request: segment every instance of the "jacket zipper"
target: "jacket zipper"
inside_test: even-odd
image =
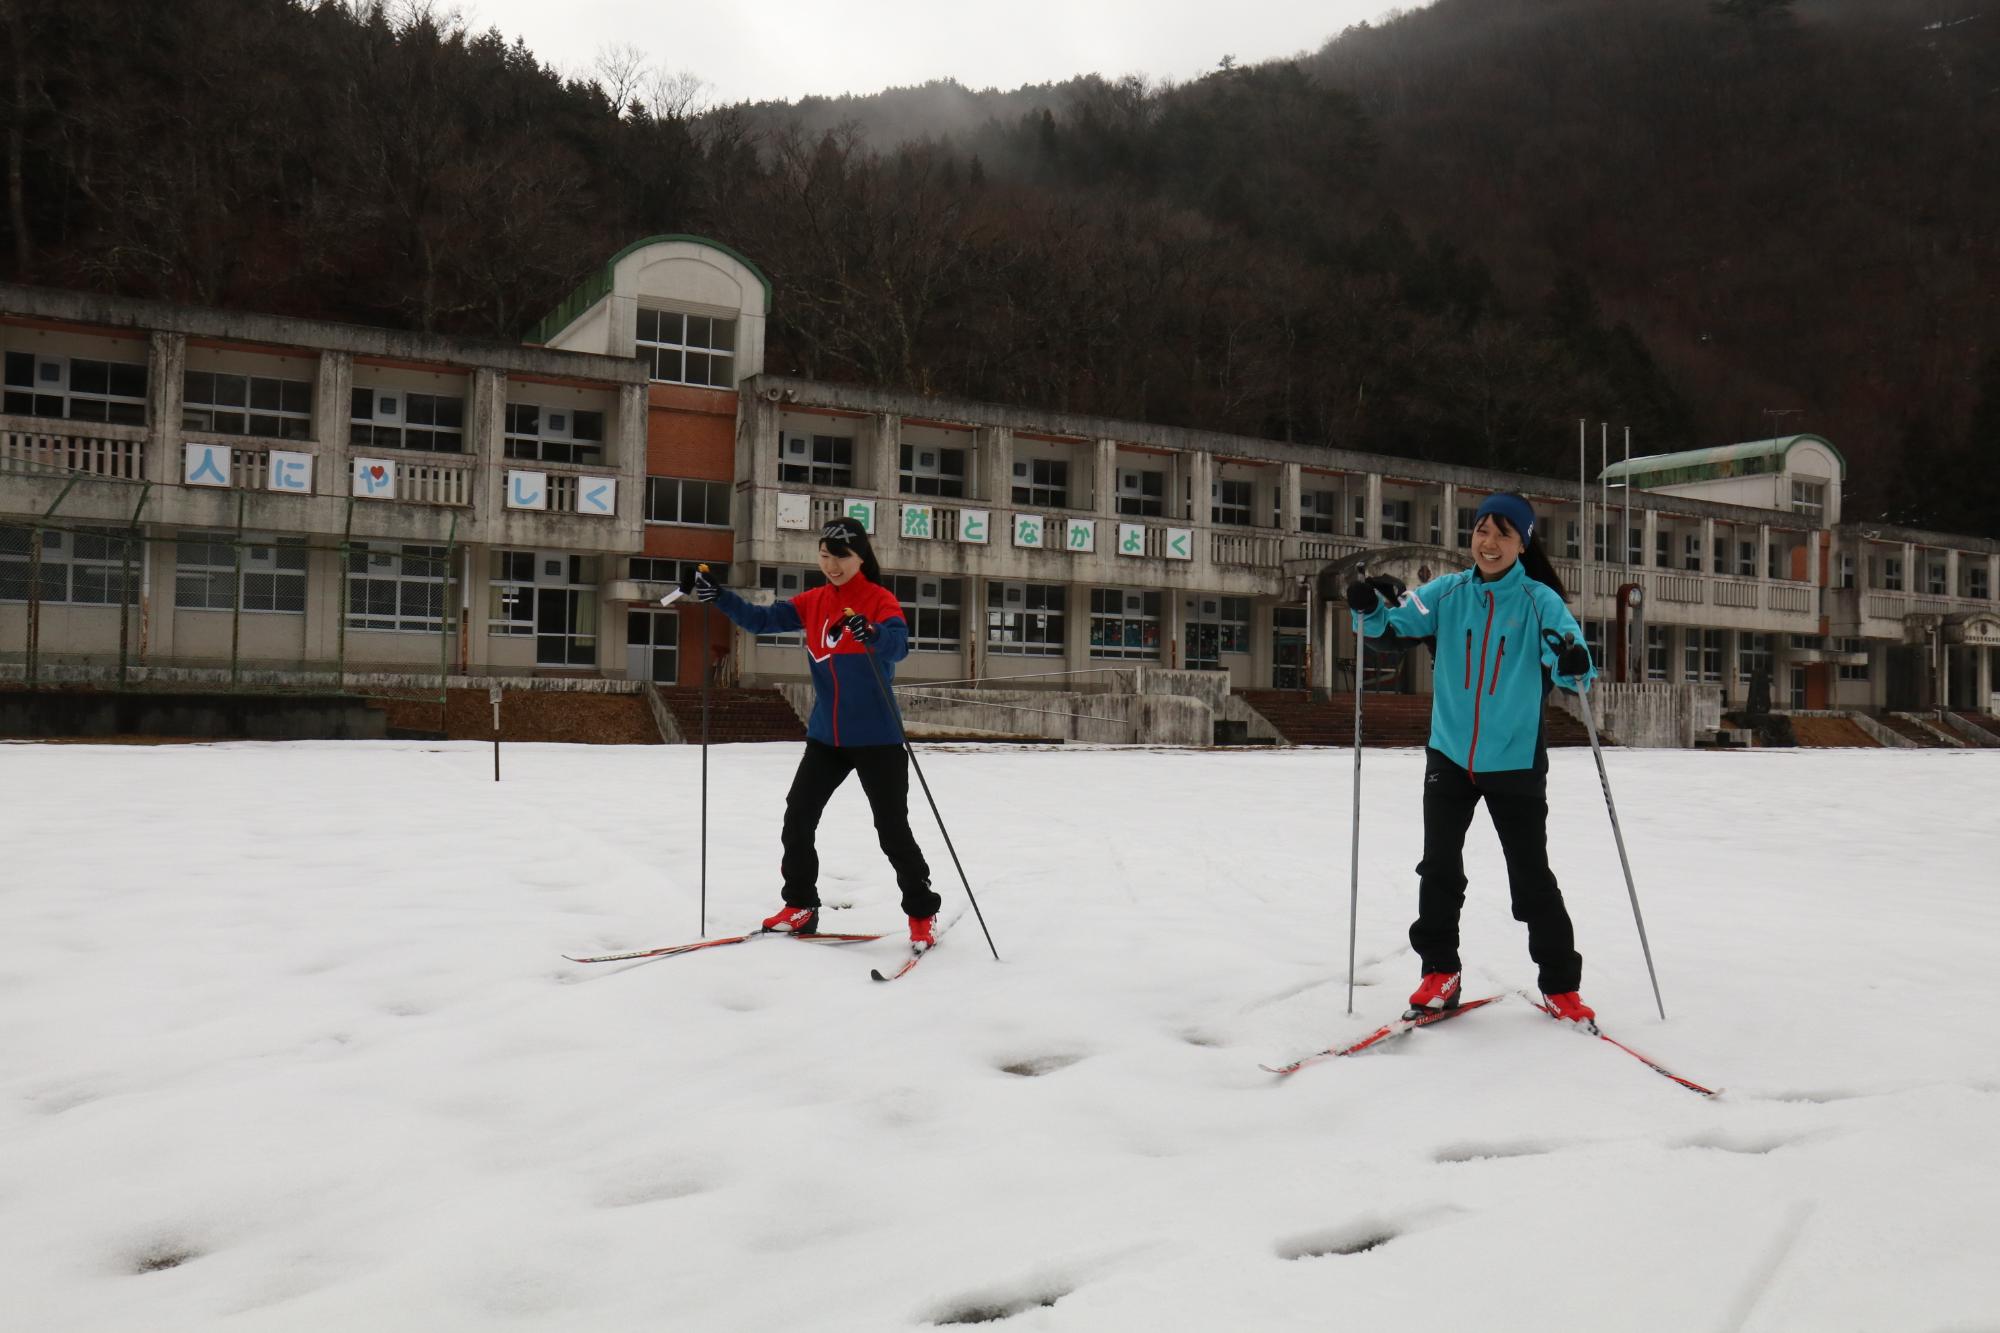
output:
[[[1492,678],[1488,685],[1486,692],[1490,698],[1496,691],[1504,657],[1506,638],[1504,633],[1498,644]]]
[[[837,666],[837,653],[829,649],[827,659],[828,667],[833,683],[832,732],[834,746],[839,747],[840,684]],[[822,626],[821,635],[824,642],[826,626]]]
[[[1480,647],[1480,671],[1478,687],[1474,691],[1474,713],[1472,730],[1468,753],[1467,767],[1468,777],[1475,774],[1475,764],[1480,722],[1480,705],[1485,683],[1485,655],[1495,608],[1495,598],[1489,590],[1486,594],[1488,601],[1488,612]]]
[[[1472,632],[1468,626],[1466,633],[1466,640],[1464,662],[1464,688],[1469,691],[1472,687]]]

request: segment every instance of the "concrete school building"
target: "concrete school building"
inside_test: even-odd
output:
[[[1130,690],[1351,689],[1354,655],[1339,592],[1359,565],[1415,580],[1467,566],[1471,518],[1483,496],[1502,488],[1527,494],[1594,650],[1626,692],[1739,707],[1763,676],[1779,709],[1994,708],[2000,542],[1843,521],[1843,460],[1830,440],[1803,434],[1615,465],[1590,484],[766,374],[762,359],[773,290],[751,259],[700,237],[649,237],[611,258],[518,346],[0,285],[0,667],[34,662],[100,675],[123,657],[159,671],[239,665],[265,672],[429,673],[694,685],[702,679],[696,609],[659,609],[657,596],[705,559],[736,585],[787,597],[815,583],[817,530],[837,514],[866,524],[912,630],[901,681],[1051,688],[1090,682]],[[716,627],[720,679],[796,686],[806,675],[796,644]],[[1392,673],[1397,688],[1428,691],[1427,661],[1414,653]]]

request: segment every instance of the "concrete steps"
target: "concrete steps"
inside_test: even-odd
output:
[[[725,743],[800,741],[805,738],[805,728],[791,707],[776,689],[715,688],[710,691],[709,741],[716,744]],[[697,687],[660,688],[659,693],[687,743],[699,743],[702,735],[702,691]]]

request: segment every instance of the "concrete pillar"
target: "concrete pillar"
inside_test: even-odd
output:
[[[1197,595],[1181,589],[1164,589],[1162,593],[1160,635],[1161,639],[1158,665],[1168,668],[1186,668],[1185,645],[1186,603],[1192,597]]]
[[[897,414],[875,414],[870,420],[874,435],[873,462],[868,481],[856,477],[885,502],[878,505],[877,538],[882,535],[885,521],[894,507],[893,497],[899,494],[901,419]]]
[[[1657,551],[1659,527],[1659,512],[1649,507],[1642,511],[1642,563],[1648,567],[1659,568]],[[1669,569],[1674,553],[1669,551]]]
[[[1757,548],[1755,577],[1761,580],[1768,580],[1770,568],[1770,552],[1771,530],[1768,525],[1760,524],[1758,528]]]
[[[1186,470],[1182,478],[1186,494],[1184,520],[1200,528],[1207,528],[1212,522],[1212,491],[1215,475],[1214,455],[1202,451],[1182,455]],[[1206,545],[1203,541],[1199,558],[1206,560]]]
[[[1097,514],[1111,517],[1115,523],[1116,471],[1117,443],[1110,439],[1097,439],[1094,444],[1091,493],[1086,507]]]
[[[1457,532],[1458,487],[1455,483],[1445,483],[1442,490],[1440,524],[1440,544],[1447,550],[1458,550]]]
[[[637,470],[642,476],[650,470],[648,463],[649,413],[647,387],[643,385],[622,385],[618,388],[614,423],[611,434],[613,454],[606,460],[610,466],[621,471],[637,464]]]
[[[1302,470],[1299,464],[1287,463],[1281,466],[1279,506],[1279,527],[1282,533],[1295,533],[1299,530],[1301,485]]]
[[[1382,541],[1383,521],[1383,479],[1380,473],[1370,473],[1366,476],[1366,526],[1364,535],[1371,541]]]
[[[1977,672],[1976,694],[1974,700],[1975,711],[1990,711],[1993,688],[1993,656],[1997,650],[1989,647],[1979,647],[1974,650]]]
[[[313,488],[316,494],[345,495],[350,493],[350,465],[353,365],[352,354],[330,351],[321,353],[316,376],[312,434],[318,451]]]
[[[1945,595],[1955,597],[1960,593],[1960,553],[1954,549],[1948,549],[1946,553],[1945,586]]]
[[[1701,569],[1708,574],[1715,575],[1725,571],[1715,567],[1715,520],[1711,518],[1704,518],[1701,523]]]
[[[1013,440],[1011,431],[1005,427],[979,428],[975,433],[978,440],[974,495],[982,506],[993,508],[996,530],[1002,527],[999,510],[1011,504]]]
[[[179,484],[183,476],[182,423],[186,340],[185,335],[155,331],[150,335],[148,362],[148,407],[152,456],[145,459],[144,477],[169,484]]]
[[[1119,664],[1093,662],[1090,656],[1091,588],[1089,584],[1071,582],[1066,586],[1065,647],[1062,668],[1074,673],[1081,672],[1093,667]],[[1051,661],[1044,670],[1058,669]],[[1049,681],[1044,684],[1059,685],[1063,682]]]
[[[1828,580],[1823,580],[1821,575],[1822,561],[1822,548],[1824,535],[1821,529],[1813,529],[1808,533],[1805,579],[1810,584],[1823,587],[1827,586]]]
[[[1921,585],[1917,570],[1917,544],[1907,542],[1900,545],[1903,591],[1909,594],[1917,591]]]
[[[477,503],[481,512],[495,516],[505,514],[506,488],[506,468],[504,456],[504,435],[506,380],[504,373],[488,368],[478,368],[468,377],[465,410],[465,437],[467,458],[481,465],[474,478],[484,480]],[[643,496],[632,497],[635,503],[643,504]]]

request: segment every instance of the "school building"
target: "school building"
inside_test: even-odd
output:
[[[1838,446],[1810,433],[1599,466],[1597,426],[1581,442],[1591,465],[1581,483],[1034,409],[927,397],[766,373],[763,337],[775,294],[751,258],[699,237],[662,235],[616,254],[518,345],[0,285],[0,667],[17,679],[109,679],[114,666],[153,678],[335,674],[344,684],[414,672],[520,681],[576,678],[690,688],[702,680],[699,608],[659,608],[658,597],[702,560],[734,585],[787,597],[815,583],[817,532],[835,514],[865,523],[912,630],[902,683],[937,686],[943,710],[964,691],[1113,689],[1218,699],[1217,690],[1351,690],[1355,657],[1340,590],[1359,567],[1416,580],[1467,566],[1471,514],[1496,489],[1525,493],[1610,684],[1682,720],[1744,705],[1760,678],[1781,710],[1995,714],[2000,542],[1845,520]],[[798,687],[806,672],[796,644],[737,632],[712,620],[715,680]],[[1427,657],[1415,652],[1364,665],[1377,688],[1427,692]]]

